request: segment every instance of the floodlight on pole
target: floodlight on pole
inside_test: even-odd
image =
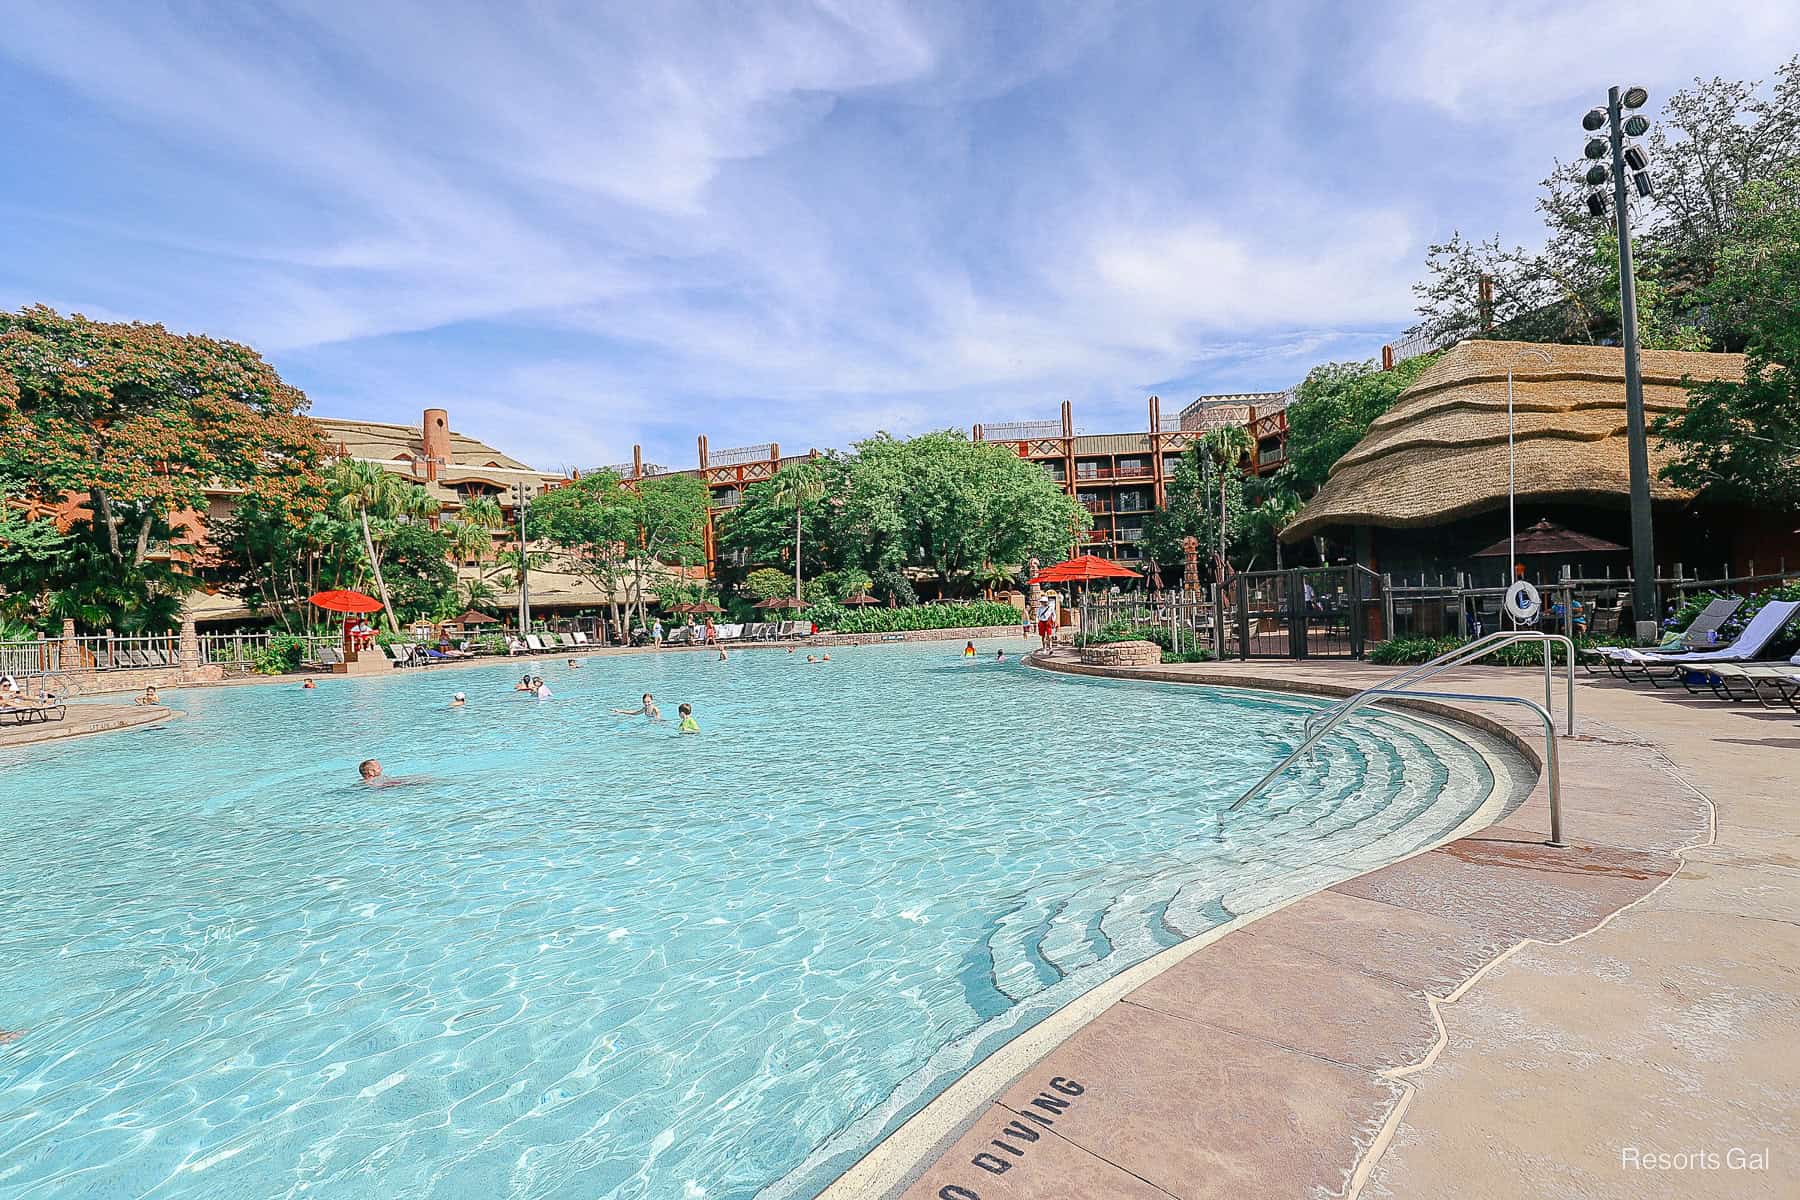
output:
[[[1589,111],[1584,117],[1582,123],[1584,129],[1590,132],[1596,132],[1605,127],[1607,120],[1606,110],[1602,108],[1596,108]]]
[[[1588,168],[1585,174],[1585,180],[1590,186],[1597,187],[1604,185],[1608,181],[1609,175],[1607,168],[1602,164],[1596,163]]]
[[[1607,157],[1611,148],[1607,138],[1593,138],[1588,141],[1584,148],[1584,154],[1587,159],[1598,160]]]
[[[1590,139],[1583,151],[1592,160],[1610,150],[1614,221],[1619,250],[1620,295],[1629,463],[1633,607],[1639,641],[1653,641],[1658,627],[1652,509],[1635,288],[1630,235],[1630,201],[1627,190],[1627,175],[1633,179],[1640,198],[1652,195],[1647,158],[1641,148],[1627,143],[1627,136],[1640,136],[1650,125],[1641,115],[1625,116],[1625,111],[1641,108],[1648,100],[1648,92],[1640,86],[1610,88],[1604,115],[1608,136]],[[1597,218],[1605,215],[1605,200],[1598,190],[1587,195],[1588,212]],[[1583,116],[1583,129],[1597,132],[1593,119],[1598,108]]]

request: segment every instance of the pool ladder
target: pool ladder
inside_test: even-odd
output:
[[[1362,707],[1398,696],[1472,703],[1496,703],[1527,707],[1542,720],[1545,734],[1544,762],[1550,810],[1550,835],[1546,845],[1563,847],[1559,766],[1553,710],[1553,645],[1560,643],[1567,655],[1567,732],[1573,736],[1575,719],[1574,644],[1568,636],[1534,631],[1496,631],[1393,676],[1329,707],[1309,714],[1304,725],[1306,735],[1301,745],[1229,806],[1233,812],[1266,789],[1281,774],[1306,755],[1341,722]],[[1448,669],[1473,662],[1510,644],[1539,642],[1543,644],[1545,693],[1543,704],[1521,697],[1420,690],[1414,686]]]

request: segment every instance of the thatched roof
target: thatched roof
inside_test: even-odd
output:
[[[1459,344],[1434,363],[1333,469],[1326,483],[1281,536],[1291,542],[1332,526],[1410,527],[1440,524],[1504,505],[1507,497],[1507,368],[1514,370],[1517,494],[1521,500],[1625,503],[1629,493],[1623,353],[1620,348],[1471,340]],[[1641,360],[1647,418],[1686,406],[1685,376],[1697,381],[1742,378],[1743,355],[1644,350]],[[1653,499],[1681,502],[1692,497],[1655,474],[1669,456],[1650,438]],[[1533,355],[1537,350],[1551,355],[1548,364]]]

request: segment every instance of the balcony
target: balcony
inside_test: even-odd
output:
[[[1115,540],[1124,543],[1134,543],[1142,541],[1145,531],[1141,528],[1122,528],[1115,531]]]
[[[1112,511],[1110,503],[1105,499],[1081,500],[1080,502],[1083,508],[1091,514],[1103,515]]]
[[[1091,467],[1078,464],[1074,478],[1078,482],[1092,480],[1148,479],[1153,476],[1153,468],[1146,466],[1108,468],[1100,467]]]

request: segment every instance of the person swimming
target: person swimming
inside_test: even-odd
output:
[[[389,777],[384,775],[381,763],[374,759],[361,761],[358,768],[361,781],[367,786],[384,788],[409,786],[429,781],[427,777],[418,776],[410,777]]]
[[[661,720],[661,714],[652,694],[646,692],[642,698],[642,703],[640,707],[632,710],[611,710],[614,715],[643,715],[652,720]]]
[[[551,698],[552,692],[541,677],[532,677],[532,691],[538,700],[545,700]]]
[[[1006,656],[1004,650],[1002,649],[996,651],[995,660],[997,662],[1004,661]]]
[[[692,714],[692,705],[688,703],[682,703],[678,708],[678,714],[680,718],[678,729],[679,734],[697,734],[701,732],[700,728]]]
[[[975,658],[977,654],[976,648],[971,640],[966,645],[963,651],[964,658]]]
[[[512,689],[517,692],[528,692],[535,691],[535,687],[533,681],[533,677],[528,674],[523,676],[520,682]]]
[[[302,690],[313,690],[317,687],[315,680],[309,677],[302,683]]]
[[[149,685],[142,696],[136,699],[134,703],[140,706],[156,706],[160,703],[155,685]]]
[[[466,706],[466,697],[464,692],[456,692],[451,701],[449,707],[454,708],[461,708]]]
[[[566,664],[569,669],[579,669],[581,665],[576,659],[572,658],[568,659]]]
[[[727,661],[728,657],[726,647],[720,646],[718,653],[718,661]]]

